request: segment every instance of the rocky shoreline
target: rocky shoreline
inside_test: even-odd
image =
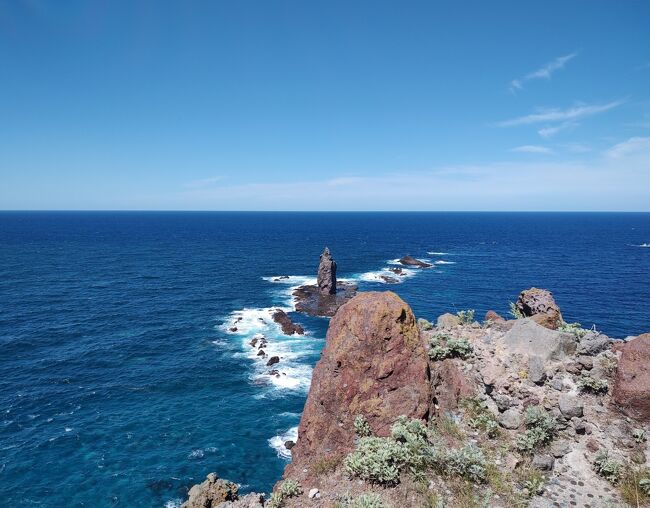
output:
[[[342,508],[420,506],[562,507],[645,506],[650,502],[650,446],[650,334],[616,341],[593,329],[566,323],[550,292],[533,287],[521,293],[512,307],[512,320],[489,311],[482,322],[477,322],[472,310],[440,315],[435,324],[416,318],[408,305],[392,292],[367,292],[347,299],[332,317],[322,355],[313,372],[311,386],[301,419],[296,443],[290,442],[292,460],[268,501],[258,493],[239,497],[236,486],[213,475],[191,490],[184,507],[338,507]],[[330,277],[313,298],[334,296]],[[330,252],[320,258],[332,263]]]

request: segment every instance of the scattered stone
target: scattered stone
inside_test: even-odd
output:
[[[610,338],[605,335],[595,331],[588,331],[580,340],[577,349],[577,353],[581,355],[586,355],[593,356],[609,348]]]
[[[600,449],[600,445],[597,441],[593,439],[589,439],[586,444],[586,446],[587,450],[593,453],[594,453]]]
[[[534,467],[543,471],[548,471],[552,470],[555,460],[553,456],[545,454],[535,454],[533,457],[532,464]]]
[[[521,292],[515,305],[522,315],[528,317],[533,317],[536,322],[542,326],[555,330],[560,326],[563,321],[561,312],[552,295],[548,290],[533,288]]]
[[[565,441],[554,442],[551,446],[550,451],[552,455],[556,458],[560,458],[568,454],[571,450],[571,446],[569,442]]]
[[[436,327],[440,329],[448,329],[452,328],[461,324],[461,320],[457,315],[449,313],[445,313],[438,317]]]
[[[317,498],[316,499],[320,498],[320,493],[319,489],[315,488],[311,488],[308,494],[308,498],[311,499]]]
[[[420,268],[429,268],[433,266],[432,264],[416,259],[409,255],[402,257],[399,261],[400,263],[407,266],[412,266]]]
[[[592,369],[594,365],[593,358],[590,356],[583,356],[585,355],[577,357],[577,362],[586,370],[590,370]]]
[[[515,404],[515,401],[510,397],[504,394],[498,393],[492,396],[492,398],[496,404],[500,412],[505,411]]]
[[[576,417],[572,417],[571,419],[571,423],[576,433],[581,435],[586,433],[586,427],[584,421],[580,418]]]
[[[514,430],[519,428],[521,424],[521,412],[515,408],[511,408],[506,410],[497,417],[498,421],[501,426],[507,429]]]
[[[304,331],[303,327],[299,325],[294,323],[288,315],[282,309],[277,309],[272,316],[273,321],[277,323],[281,326],[282,332],[286,335],[291,335],[295,334],[304,335]]]
[[[561,394],[559,398],[559,408],[562,414],[565,418],[570,419],[574,417],[581,418],[583,415],[583,404],[581,400],[577,397],[573,395],[565,394]]]
[[[543,384],[546,378],[545,366],[544,362],[541,357],[537,355],[529,356],[528,365],[528,374],[530,381],[536,384]]]
[[[650,422],[650,333],[646,333],[620,346],[621,353],[616,374],[613,392],[614,401],[625,414],[644,422]]]
[[[295,442],[292,440],[288,440],[284,442],[284,445],[287,450],[291,450],[295,445]]]
[[[233,333],[238,331],[238,328],[235,326],[231,327],[229,329],[230,332],[234,332]]]
[[[269,366],[279,363],[280,360],[279,356],[273,356],[271,357],[270,357],[266,365]]]

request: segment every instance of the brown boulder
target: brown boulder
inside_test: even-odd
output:
[[[378,436],[388,436],[390,427],[400,415],[422,419],[428,418],[431,397],[430,376],[426,350],[412,311],[408,305],[392,292],[367,292],[358,295],[341,307],[330,322],[325,348],[314,370],[310,390],[301,419],[297,442],[292,451],[293,460],[285,472],[285,477],[303,477],[311,462],[329,454],[344,454],[353,450],[355,437],[353,422],[357,415],[363,415]]]
[[[640,335],[636,338],[625,343],[617,348],[621,350],[621,355],[618,363],[613,392],[614,402],[626,415],[650,423],[650,368],[650,333]]]
[[[436,413],[444,413],[445,411],[457,409],[460,401],[464,399],[476,396],[477,390],[475,382],[462,371],[458,360],[450,359],[445,360],[433,363],[431,376],[434,393],[433,392]]]
[[[496,312],[492,310],[488,310],[485,316],[484,321],[489,322],[502,322],[506,320]]]
[[[556,329],[562,324],[563,320],[559,307],[556,303],[550,291],[533,287],[527,290],[521,292],[515,305],[524,317],[530,317],[540,325],[550,329]]]

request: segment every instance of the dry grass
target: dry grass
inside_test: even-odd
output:
[[[336,455],[329,455],[322,458],[317,461],[313,464],[311,468],[314,475],[320,476],[331,473],[336,470],[338,466],[342,463],[344,456],[338,454]]]

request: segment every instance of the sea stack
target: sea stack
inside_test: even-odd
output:
[[[326,246],[320,257],[317,279],[317,284],[319,289],[322,294],[335,294],[337,289],[336,269],[337,267],[336,263],[332,258],[329,248]]]

